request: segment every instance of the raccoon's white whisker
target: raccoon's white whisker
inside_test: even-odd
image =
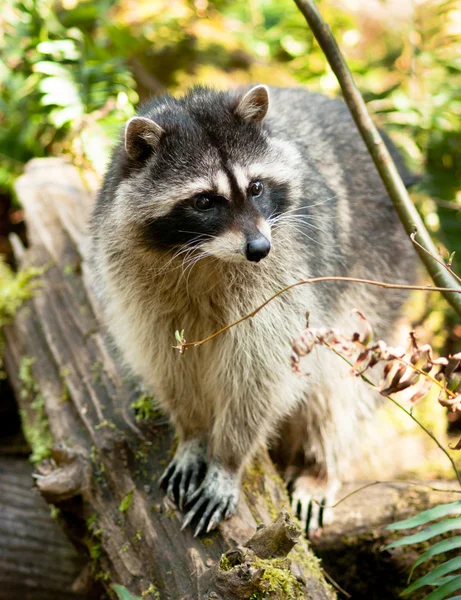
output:
[[[328,232],[324,229],[313,224],[309,221],[307,217],[302,217],[294,215],[293,216],[287,215],[289,216],[281,216],[277,223],[283,222],[294,223],[298,223],[304,226],[321,232],[328,236]]]
[[[169,268],[172,263],[178,258],[182,255],[188,255],[196,250],[199,250],[203,241],[207,241],[209,237],[210,238],[215,238],[215,236],[208,234],[200,234],[195,238],[186,243],[184,247],[179,248],[167,262],[159,269],[152,269],[152,272],[157,275],[168,271],[169,273],[183,266],[183,264],[181,263],[175,267]],[[196,233],[194,232],[187,232],[190,233]]]
[[[188,233],[193,234],[197,236],[197,237],[193,239],[195,240],[203,238],[211,238],[213,239],[217,237],[214,235],[209,234],[205,233],[201,233],[185,230],[178,230],[178,232],[183,233]]]

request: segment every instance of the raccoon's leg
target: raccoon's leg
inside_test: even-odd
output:
[[[326,460],[329,452],[328,439],[324,439],[325,434],[316,424],[315,415],[309,414],[307,405],[299,407],[290,417],[283,421],[279,431],[279,435],[271,450],[271,456],[277,464],[283,475],[289,491],[293,510],[300,520],[307,537],[312,538],[326,525],[332,520],[333,511],[330,507],[334,504],[340,485],[340,481],[334,459]],[[310,399],[311,404],[316,399]]]
[[[161,384],[157,384],[157,394],[169,413],[178,441],[178,446],[173,458],[160,479],[160,486],[165,489],[168,497],[182,510],[187,501],[199,487],[207,471],[208,436],[210,416],[209,409],[201,400],[199,396],[193,393],[194,387],[190,389],[187,383],[191,378],[187,370],[182,372],[177,368],[169,377],[164,379]]]
[[[339,479],[331,477],[327,479],[325,475],[317,474],[318,465],[298,471],[289,486],[291,489],[291,502],[293,510],[300,520],[304,531],[307,537],[311,539],[320,533],[321,529],[330,523],[333,518],[333,511],[331,507],[335,502],[337,493],[340,487],[340,483]]]
[[[210,439],[208,471],[201,485],[191,499],[183,525],[183,529],[193,522],[195,526],[195,537],[202,532],[208,532],[217,526],[219,522],[230,517],[236,512],[240,494],[241,476],[245,462],[257,446],[266,440],[273,421],[270,403],[272,396],[268,390],[266,396],[263,389],[255,390],[252,397],[227,397],[216,412],[216,417]],[[258,397],[259,403],[254,399]]]

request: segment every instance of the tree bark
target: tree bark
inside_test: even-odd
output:
[[[36,484],[45,499],[57,505],[70,531],[89,550],[91,575],[109,587],[112,582],[122,584],[133,594],[151,599],[222,598],[209,571],[206,587],[201,576],[211,567],[216,575],[227,577],[220,567],[223,553],[237,547],[233,575],[253,572],[254,567],[244,567],[256,556],[264,598],[293,598],[289,595],[267,585],[269,566],[260,560],[278,561],[273,565],[296,579],[296,596],[319,600],[335,598],[305,540],[300,537],[291,553],[293,565],[272,551],[262,560],[261,540],[255,537],[251,548],[241,549],[260,524],[268,524],[289,504],[283,484],[264,450],[246,471],[243,484],[243,496],[236,516],[221,525],[218,531],[196,540],[189,529],[181,533],[181,515],[158,488],[157,481],[165,466],[172,443],[172,433],[163,415],[137,423],[131,404],[145,394],[122,368],[113,348],[106,342],[98,305],[89,288],[85,257],[87,245],[86,225],[93,201],[76,168],[61,159],[39,159],[31,161],[16,187],[28,228],[29,249],[24,249],[16,237],[13,242],[16,259],[23,269],[32,264],[44,268],[35,296],[18,312],[15,322],[5,329],[5,366],[21,406],[25,429],[38,455],[46,451],[52,438],[53,450],[36,475]],[[290,543],[282,536],[280,543],[285,556]],[[249,598],[242,590],[239,598]]]
[[[0,456],[0,538],[1,542],[0,563],[0,600],[83,600],[84,596],[78,590],[72,587],[85,567],[85,562],[63,533],[57,521],[50,516],[50,508],[44,501],[37,490],[32,490],[32,465],[25,459]]]

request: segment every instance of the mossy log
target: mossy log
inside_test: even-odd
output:
[[[180,532],[182,516],[158,488],[157,481],[165,466],[172,443],[172,433],[165,417],[154,413],[142,390],[122,368],[112,347],[106,343],[98,305],[89,288],[85,257],[87,245],[86,225],[93,201],[76,168],[62,159],[38,159],[31,162],[15,188],[25,212],[29,244],[28,250],[13,238],[16,259],[20,268],[43,267],[38,288],[5,331],[5,366],[20,403],[26,437],[31,444],[37,463],[36,484],[45,499],[58,507],[65,524],[89,551],[91,574],[109,589],[112,583],[123,584],[131,593],[143,598],[178,600],[182,598],[305,598],[313,600],[331,600],[335,595],[324,579],[317,560],[301,536],[290,554],[292,561],[262,551],[263,538],[253,538],[254,547],[243,550],[244,543],[251,538],[260,524],[269,524],[288,504],[285,488],[264,450],[248,469],[243,482],[243,496],[236,516],[221,525],[218,531],[197,539],[188,531]],[[218,585],[229,575],[223,572],[222,554],[233,550],[231,569],[244,578],[249,574],[263,584],[233,589],[234,596],[223,596]],[[268,585],[267,580],[274,569],[278,576]]]

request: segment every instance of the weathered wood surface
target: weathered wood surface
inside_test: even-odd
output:
[[[243,486],[244,494],[236,516],[221,525],[219,531],[195,540],[191,531],[180,532],[181,514],[165,499],[156,482],[165,466],[173,436],[163,417],[138,424],[130,404],[142,393],[120,366],[110,345],[106,344],[98,315],[98,305],[88,292],[85,256],[87,244],[86,224],[92,205],[92,199],[75,168],[61,159],[39,159],[31,162],[15,187],[24,208],[30,249],[24,250],[16,239],[14,246],[16,257],[21,267],[32,264],[46,267],[37,294],[20,311],[14,323],[6,329],[5,367],[28,420],[34,427],[35,414],[31,404],[38,393],[42,397],[55,447],[53,456],[36,481],[45,498],[59,505],[67,523],[85,543],[92,556],[91,569],[94,576],[107,584],[117,581],[142,598],[179,599],[184,597],[199,598],[199,577],[220,559],[223,552],[250,539],[259,523],[269,523],[289,503],[284,488],[265,451],[247,471]],[[304,570],[306,598],[320,600],[333,598],[334,594],[325,582],[305,541],[301,538],[289,556],[299,565],[295,569]],[[33,381],[21,381],[20,369],[27,358]]]
[[[72,587],[85,566],[85,559],[77,551],[67,538],[58,524],[50,515],[50,508],[40,495],[37,489],[32,489],[32,465],[24,459],[0,456],[0,600],[82,600],[85,596],[80,593],[72,591]]]

